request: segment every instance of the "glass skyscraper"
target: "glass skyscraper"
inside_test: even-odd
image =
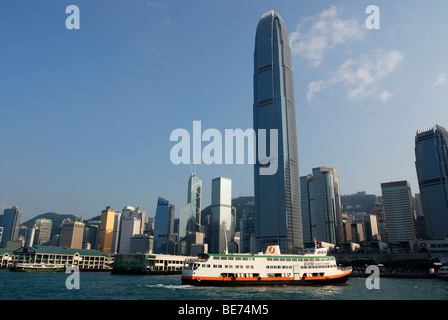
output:
[[[265,250],[268,245],[280,245],[281,251],[292,253],[303,247],[301,217],[300,189],[298,163],[296,120],[293,83],[293,75],[291,61],[291,53],[287,28],[284,22],[277,12],[271,11],[261,17],[257,26],[254,56],[254,103],[253,107],[254,129],[259,140],[259,129],[266,129],[266,155],[273,156],[269,150],[270,132],[271,128],[278,131],[278,155],[276,159],[271,159],[270,165],[277,164],[277,173],[270,175],[260,175],[260,170],[264,165],[260,164],[259,156],[254,167],[255,218],[256,242],[257,250]]]
[[[323,167],[313,168],[313,174],[300,178],[301,186],[301,190],[303,237],[305,243],[312,243],[316,240],[337,244],[341,244],[343,240],[342,207],[341,204],[338,177],[338,172],[333,168]]]
[[[420,190],[421,202],[426,228],[426,233],[429,238],[436,239],[443,239],[448,236],[448,133],[446,129],[438,125],[435,125],[428,128],[418,130],[415,139],[416,168]]]
[[[411,189],[410,184],[406,181],[393,181],[395,182],[382,183],[381,186],[385,218],[385,224],[387,232],[387,236],[388,242],[393,243],[411,241],[416,239],[414,213]]]
[[[164,254],[168,253],[169,249],[170,241],[170,237],[174,232],[174,212],[175,208],[174,205],[169,203],[169,201],[163,198],[159,197],[158,199],[154,227],[154,245],[153,249],[154,253],[159,253]]]
[[[3,244],[10,240],[14,241],[18,241],[18,235],[20,223],[22,212],[18,210],[19,209],[15,206],[8,209],[4,209],[4,211],[1,221],[0,219],[0,224],[3,228],[3,234],[1,240]]]
[[[183,239],[187,235],[191,232],[201,232],[200,228],[201,216],[201,203],[202,185],[202,181],[198,178],[194,172],[191,172],[190,177],[188,184],[187,205],[183,207],[180,211],[179,232],[179,240]]]

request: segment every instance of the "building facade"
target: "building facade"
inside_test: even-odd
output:
[[[50,241],[51,239],[51,233],[53,224],[52,221],[53,220],[42,218],[36,220],[35,224],[38,230],[39,229],[40,230],[39,234],[38,245],[42,245]]]
[[[415,222],[412,196],[410,184],[406,181],[394,181],[396,182],[382,183],[381,185],[386,229],[388,242],[395,243],[416,240]]]
[[[161,197],[158,198],[154,227],[154,253],[158,253],[163,254],[169,253],[171,237],[174,232],[174,220],[175,206],[165,199]]]
[[[301,200],[302,206],[302,224],[303,228],[304,242],[313,243],[317,240],[334,244],[341,244],[344,240],[344,236],[342,217],[342,209],[340,197],[338,174],[334,168],[323,167],[313,168],[313,174],[300,178],[302,196]]]
[[[98,241],[98,250],[107,253],[111,253],[113,233],[114,229],[115,221],[115,217],[116,211],[109,206],[107,206],[105,210],[102,211],[101,216],[101,221],[99,230]]]
[[[429,238],[434,239],[443,239],[448,237],[448,133],[445,128],[437,125],[427,128],[418,130],[415,139],[415,153],[416,159],[415,163],[420,191],[421,205],[426,226],[426,233]]]
[[[271,11],[262,16],[259,21],[256,33],[254,57],[254,102],[253,107],[254,129],[257,135],[257,160],[254,167],[254,185],[256,224],[256,242],[257,250],[265,250],[268,245],[280,245],[282,253],[293,252],[303,247],[302,238],[300,191],[298,163],[298,151],[292,67],[291,62],[291,51],[286,25],[278,13]],[[277,154],[268,147],[272,132],[276,132],[278,137]],[[266,133],[266,155],[260,154],[261,131]],[[274,174],[265,174],[267,169],[276,169]]]
[[[188,245],[186,243],[186,238],[190,233],[201,232],[201,203],[202,185],[202,181],[198,178],[194,172],[192,172],[189,179],[188,184],[187,205],[183,207],[180,211],[179,228],[178,232],[179,238],[183,245],[181,247],[181,254],[183,254],[187,251],[189,251]]]
[[[62,247],[77,249],[82,249],[84,230],[85,224],[81,222],[76,221],[74,222],[68,222],[63,224],[59,241],[59,246]]]
[[[219,177],[212,180],[211,214],[211,238],[209,250],[213,253],[224,253],[228,248],[228,244],[232,238],[231,229],[232,231],[232,209],[231,196],[232,188],[231,190],[232,182],[229,178]]]
[[[6,243],[8,241],[18,241],[18,236],[21,218],[22,212],[17,209],[19,208],[15,206],[11,208],[5,209],[2,217],[0,226],[4,227],[3,228],[3,233],[1,239],[2,243]]]

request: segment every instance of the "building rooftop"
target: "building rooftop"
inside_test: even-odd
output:
[[[79,255],[88,255],[103,256],[107,253],[96,250],[80,249],[61,247],[40,246],[36,245],[36,246],[27,247],[23,247],[13,251],[14,253],[31,252],[43,253],[56,254],[64,254],[71,255],[77,253],[79,253]]]

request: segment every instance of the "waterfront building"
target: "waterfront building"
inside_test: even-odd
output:
[[[383,183],[381,185],[386,226],[388,242],[395,243],[415,240],[416,236],[414,220],[414,213],[412,196],[410,184],[406,181],[393,181],[395,182]]]
[[[187,259],[190,260],[196,258],[185,256],[158,254],[129,254],[125,255],[119,254],[114,256],[114,262],[112,272],[112,274],[141,274],[145,275],[148,274],[159,275],[180,274]]]
[[[59,241],[59,245],[62,247],[77,249],[82,249],[84,230],[85,224],[78,221],[72,222],[67,222],[63,224],[61,232]]]
[[[39,228],[39,234],[38,245],[42,245],[45,243],[49,242],[51,237],[52,227],[53,223],[51,219],[41,218],[36,220],[35,224],[38,230]]]
[[[448,237],[448,133],[445,128],[435,125],[428,128],[418,130],[415,139],[415,153],[416,159],[415,163],[420,191],[422,209],[425,219],[427,236],[432,239],[443,239]]]
[[[266,131],[266,157],[261,159],[257,155],[254,167],[254,185],[256,225],[255,237],[258,250],[263,251],[270,245],[280,245],[281,252],[288,253],[294,253],[303,246],[302,237],[300,191],[298,163],[298,152],[292,66],[291,61],[291,50],[286,25],[278,13],[271,11],[262,15],[259,21],[256,32],[254,58],[254,99],[253,110],[254,128],[259,142],[261,129]],[[272,129],[277,130],[278,140],[278,154],[268,148]]]
[[[302,195],[301,199],[302,213],[303,238],[305,243],[312,244],[314,240],[318,240],[334,244],[339,244],[343,242],[343,235],[342,210],[339,187],[338,174],[334,168],[322,167],[312,169],[313,174],[300,178]]]
[[[23,212],[19,211],[17,205],[11,208],[5,209],[1,221],[1,225],[3,228],[3,232],[2,236],[1,243],[5,243],[8,241],[18,241],[18,235],[20,224],[22,213]]]
[[[155,218],[154,229],[154,253],[165,254],[169,252],[170,244],[170,237],[174,232],[174,220],[175,206],[165,199],[161,197],[159,197],[157,202],[157,206]]]
[[[228,250],[228,244],[232,238],[231,230],[232,226],[232,193],[232,180],[228,178],[219,177],[212,180],[211,214],[211,235],[210,252],[217,253],[222,253]]]
[[[152,254],[153,250],[153,236],[152,236],[145,234],[134,234],[130,239],[129,250],[129,254]]]
[[[77,265],[80,270],[111,270],[112,259],[106,253],[94,250],[60,247],[38,246],[32,246],[30,247],[21,247],[13,252],[13,263],[31,263],[36,264],[40,263],[49,264],[62,264],[66,266],[71,265]]]
[[[112,240],[115,222],[115,217],[116,211],[109,206],[107,206],[106,209],[101,212],[101,221],[99,230],[98,243],[98,250],[107,253],[111,253],[112,244]]]

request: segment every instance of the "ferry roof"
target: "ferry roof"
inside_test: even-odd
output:
[[[205,255],[212,256],[216,256],[223,257],[221,256],[228,257],[241,257],[266,258],[331,258],[334,256],[322,255],[296,255],[292,254],[288,255],[282,255],[262,254],[219,254],[209,253]]]

